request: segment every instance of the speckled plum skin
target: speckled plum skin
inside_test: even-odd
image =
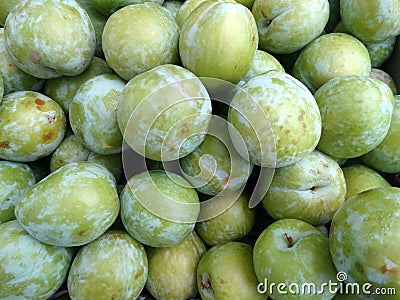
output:
[[[327,286],[322,285],[330,282],[337,283],[336,276],[337,272],[330,256],[329,242],[328,237],[313,226],[303,221],[289,218],[276,221],[270,225],[259,235],[254,246],[253,255],[253,261],[255,272],[259,282],[265,282],[266,277],[269,284],[287,283],[286,288],[282,289],[288,293],[279,293],[277,289],[273,289],[271,294],[267,289],[267,294],[275,300],[305,299],[320,300],[328,300],[333,298],[335,294],[330,291]],[[313,283],[318,288],[324,287],[324,292],[307,294],[303,296],[290,294],[287,287],[291,283],[296,283],[300,288],[303,283]]]
[[[207,249],[203,242],[194,230],[189,236],[175,246],[167,247],[148,248],[147,251],[149,270],[146,285],[147,290],[157,299],[179,299],[184,300],[189,299],[198,295],[196,271],[200,259]]]
[[[389,59],[392,54],[394,50],[396,39],[396,37],[394,37],[379,43],[371,44],[367,44],[366,47],[369,53],[371,61],[371,66],[375,68],[379,68],[380,67]]]
[[[45,243],[57,246],[72,247],[86,244],[97,238],[108,229],[117,217],[120,206],[114,177],[107,169],[97,164],[88,162],[77,162],[64,165],[27,190],[17,203],[15,209],[16,218],[20,222],[24,229],[37,239]]]
[[[45,80],[43,79],[37,78],[26,73],[16,66],[7,51],[5,47],[4,40],[4,28],[0,28],[0,76],[2,76],[3,81],[4,95],[12,92],[29,90],[32,91],[40,91],[44,84]]]
[[[102,42],[105,58],[109,66],[121,77],[126,80],[130,80],[135,76],[151,69],[157,66],[167,64],[179,64],[178,43],[180,29],[175,20],[164,7],[154,3],[147,2],[140,4],[128,5],[112,14],[107,21],[103,31]]]
[[[342,168],[346,183],[346,200],[353,196],[359,193],[370,189],[384,186],[389,187],[390,185],[388,181],[379,173],[373,169],[363,164],[356,163],[346,167]]]
[[[246,73],[249,69],[258,45],[258,38],[256,22],[250,10],[241,4],[224,1],[215,1],[209,5],[201,5],[190,14],[183,25],[179,40],[179,52],[182,63],[184,67],[190,70],[199,77],[210,77],[225,80],[236,84]]]
[[[240,242],[229,242],[217,245],[207,250],[200,259],[197,270],[197,283],[201,299],[205,300],[222,299],[226,300],[231,299],[256,300],[261,300],[265,299],[265,295],[258,293],[257,288],[258,283],[252,262],[253,255],[252,254],[253,249],[252,245]]]
[[[322,121],[322,131],[321,138],[317,146],[319,150],[333,157],[348,158],[358,157],[374,149],[383,140],[389,129],[391,117],[393,110],[393,95],[391,90],[388,85],[374,78],[367,76],[350,75],[346,76],[336,77],[330,80],[318,89],[314,95],[320,109]]]
[[[68,274],[67,283],[69,294],[72,300],[95,299],[136,299],[139,295],[145,285],[148,272],[148,262],[146,253],[144,247],[127,233],[119,230],[109,230],[97,239],[81,248],[74,259]]]
[[[182,177],[176,174],[159,170],[153,170],[151,171],[139,173],[130,178],[120,194],[121,206],[121,218],[125,228],[130,235],[143,244],[153,247],[166,247],[176,245],[189,235],[193,230],[200,211],[199,199],[196,190],[190,186],[188,182]]]
[[[18,200],[25,192],[28,188],[36,183],[36,179],[32,170],[27,164],[23,163],[7,161],[0,161],[0,224],[11,220],[15,219],[14,211],[15,205]]]
[[[94,55],[96,44],[95,30],[89,16],[85,10],[74,0],[23,0],[13,7],[7,17],[4,28],[5,47],[17,66],[27,73],[33,76],[46,79],[59,77],[63,75],[72,76],[82,73],[88,66]]]
[[[0,225],[0,243],[1,247],[0,256],[0,299],[16,299],[27,300],[32,299],[43,300],[47,299],[58,290],[67,277],[67,273],[72,260],[73,250],[62,247],[57,247],[42,243],[31,236],[21,227],[17,220],[13,220]]]
[[[371,61],[367,49],[357,38],[345,33],[330,33],[316,38],[305,47],[297,58],[292,71],[293,76],[301,81],[314,93],[318,88],[331,79],[335,77],[347,75],[361,75],[368,76],[371,70]]]
[[[342,170],[336,161],[319,151],[315,150],[295,163],[289,166],[276,169],[269,188],[266,194],[263,198],[262,203],[269,215],[275,219],[294,218],[307,222],[315,226],[323,225],[331,221],[334,214],[345,200],[346,192],[346,182]]]
[[[120,95],[125,86],[126,82],[118,76],[114,74],[103,74],[85,81],[79,88],[70,104],[69,113],[69,119],[72,130],[85,147],[94,152],[106,155],[119,153],[122,149],[122,142],[123,138],[118,125],[117,116],[117,108]]]
[[[0,118],[2,121],[0,124],[0,158],[7,160],[26,162],[33,161],[46,156],[52,153],[56,149],[63,139],[66,131],[66,117],[61,107],[52,99],[38,92],[24,91],[18,91],[6,95],[0,105]]]
[[[289,54],[301,49],[323,32],[324,28],[328,21],[330,12],[328,0],[312,0],[308,1],[286,0],[255,0],[252,8],[252,12],[257,23],[259,38],[259,47],[263,50],[274,53],[281,54]]]
[[[400,278],[399,274],[400,256],[398,249],[400,225],[398,221],[400,206],[400,189],[395,187],[379,187],[362,192],[348,199],[335,215],[330,228],[330,250],[333,261],[337,269],[347,273],[349,282],[357,282],[361,285],[366,282],[372,284],[373,288],[382,287],[400,289]],[[388,296],[381,299],[398,299],[398,295]]]
[[[340,11],[341,19],[345,28],[353,35],[366,44],[382,42],[396,36],[400,33],[400,2],[397,0],[378,0],[362,1],[340,0]]]
[[[311,93],[304,84],[285,72],[273,70],[251,78],[234,96],[229,111],[228,120],[238,131],[245,143],[251,164],[270,167],[283,167],[294,163],[315,149],[321,135],[321,116],[316,101]],[[234,143],[237,137],[232,135]]]
[[[136,76],[129,81],[121,93],[117,110],[117,120],[124,139],[131,148],[143,156],[158,161],[168,161],[180,158],[194,151],[204,139],[211,117],[211,101],[204,85],[193,73],[184,68],[175,65],[167,64],[152,69]]]
[[[390,126],[388,131],[381,143],[377,145],[374,149],[362,156],[361,159],[364,163],[373,168],[377,170],[382,172],[395,173],[400,172],[400,143],[400,96],[395,94],[394,99],[394,107],[393,112],[391,117]]]

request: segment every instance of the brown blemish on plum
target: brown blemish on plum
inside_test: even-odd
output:
[[[43,136],[43,141],[46,142],[50,140],[54,137],[54,133],[52,132],[50,132],[46,134]]]
[[[56,117],[54,116],[48,115],[47,118],[48,122],[51,123],[55,123],[56,121]]]
[[[211,283],[209,279],[209,277],[206,282],[201,282],[201,284],[200,284],[202,289],[210,289],[212,288]]]
[[[141,270],[139,272],[135,274],[134,279],[138,279],[143,273],[143,269],[139,269]]]
[[[381,269],[381,273],[384,274],[392,275],[397,273],[397,272],[396,268],[390,268],[385,264]]]
[[[10,141],[3,141],[1,142],[0,143],[0,148],[9,148],[10,147],[9,142]]]
[[[41,59],[41,57],[38,51],[37,51],[33,49],[32,48],[30,52],[34,61],[34,62],[39,63]]]
[[[85,232],[86,231],[82,230],[78,232],[78,236],[82,237]]]
[[[301,121],[305,120],[304,119],[305,111],[303,110],[301,110],[299,117],[298,115],[298,120]]]
[[[355,261],[355,268],[360,274],[364,274],[364,269],[362,265],[357,261],[356,263]]]
[[[38,98],[35,99],[35,104],[39,105],[40,106],[44,105],[45,103],[46,102]]]

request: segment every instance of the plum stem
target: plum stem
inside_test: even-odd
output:
[[[291,236],[286,233],[284,233],[284,237],[286,238],[289,249],[290,248],[294,245],[294,241],[292,237],[293,236]]]

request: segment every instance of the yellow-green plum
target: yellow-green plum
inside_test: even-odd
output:
[[[7,160],[26,162],[33,161],[49,155],[56,149],[63,139],[66,131],[66,118],[62,109],[54,100],[40,93],[28,91],[18,91],[6,95],[0,105],[0,118],[2,121],[0,124],[0,158]]]
[[[294,218],[301,220],[316,226],[326,224],[331,221],[334,214],[345,200],[346,192],[346,182],[342,170],[336,161],[317,150],[315,150],[295,163],[289,166],[276,169],[269,188],[262,200],[262,204],[270,216],[275,219]]]
[[[194,230],[182,241],[176,245],[169,247],[150,247],[146,250],[148,258],[148,275],[146,285],[147,290],[157,299],[164,299],[185,300],[198,296],[197,279],[196,272],[199,261],[201,257],[206,251],[206,246]]]
[[[229,109],[228,120],[236,129],[240,136],[230,131],[235,146],[239,140],[243,140],[247,149],[246,153],[238,149],[244,158],[247,153],[251,163],[267,167],[283,167],[294,163],[313,151],[318,143],[321,133],[321,116],[316,101],[307,87],[294,77],[284,72],[273,70],[251,78],[234,96]]]
[[[374,188],[384,186],[390,186],[389,182],[381,175],[373,169],[365,165],[360,163],[356,163],[342,168],[346,183],[347,192],[346,193],[346,200],[357,194],[364,191]]]
[[[257,23],[259,38],[259,48],[269,52],[281,54],[289,54],[301,49],[322,33],[328,21],[330,12],[328,0],[310,0],[306,2],[294,0],[255,0],[252,8],[252,12]]]
[[[117,218],[120,206],[114,177],[107,169],[97,164],[88,162],[75,162],[64,165],[27,190],[25,194],[18,200],[15,209],[16,218],[27,232],[37,239],[45,243],[57,246],[70,247],[83,245],[89,243],[97,238],[105,232]]]
[[[90,150],[86,148],[74,134],[71,134],[64,138],[63,140],[57,148],[51,155],[50,166],[50,171],[53,172],[64,165],[73,162],[86,161],[90,153]]]
[[[209,1],[211,0],[187,0],[182,3],[182,4],[176,16],[176,22],[181,29],[184,23],[192,12],[200,5],[204,2]]]
[[[81,85],[70,104],[69,113],[69,119],[72,130],[85,147],[94,152],[105,155],[119,153],[122,149],[122,142],[123,138],[118,125],[117,116],[117,108],[120,95],[125,86],[126,82],[118,76],[114,74],[102,74],[88,80]]]
[[[347,200],[336,213],[331,223],[329,239],[329,243],[332,259],[337,269],[347,274],[347,283],[357,283],[361,286],[366,283],[375,288],[393,288],[399,291],[400,285],[400,278],[399,274],[400,256],[398,249],[400,224],[398,221],[400,205],[400,188],[394,187],[378,187],[357,194]],[[386,295],[381,299],[398,299],[398,295]]]
[[[399,128],[400,124],[400,96],[396,95],[394,98],[394,109],[391,117],[390,126],[388,131],[381,142],[373,149],[369,152],[362,156],[361,159],[365,164],[381,172],[394,173],[400,172],[400,152],[399,148],[400,136],[400,132]]]
[[[182,177],[175,173],[158,170],[152,170],[133,175],[128,181],[120,194],[121,208],[121,218],[125,228],[130,235],[143,244],[153,247],[166,247],[176,245],[189,235],[193,230],[200,211],[199,197],[195,189]]]
[[[103,32],[102,39],[103,51],[108,65],[121,77],[126,80],[130,80],[137,75],[158,66],[166,64],[179,64],[178,41],[180,32],[179,27],[174,19],[165,8],[160,5],[153,3],[147,2],[142,4],[134,4],[126,6],[118,10],[108,18]]]
[[[368,76],[352,75],[347,76],[342,76],[331,79],[319,88],[314,95],[320,110],[322,121],[322,133],[317,148],[330,156],[344,158],[352,158],[360,156],[372,150],[382,142],[389,129],[393,107],[393,94],[389,86],[377,79]]]
[[[99,11],[107,17],[108,17],[115,12],[120,9],[126,6],[134,4],[139,4],[147,2],[152,2],[161,5],[163,4],[164,0],[85,0],[87,1]]]
[[[95,240],[81,247],[73,261],[68,274],[67,284],[69,295],[72,300],[85,300],[96,299],[100,300],[113,299],[135,299],[139,296],[145,285],[148,272],[148,262],[146,253],[143,246],[124,231],[118,230],[109,230]]]
[[[7,17],[4,27],[4,38],[6,49],[17,66],[27,73],[35,77],[47,79],[59,77],[63,75],[72,76],[82,73],[88,66],[94,55],[96,44],[96,38],[93,25],[87,12],[74,0],[22,0],[12,8]]]
[[[201,299],[206,300],[218,299],[223,300],[237,299],[248,300],[261,300],[266,299],[264,295],[258,293],[257,288],[258,282],[254,271],[253,262],[253,249],[252,245],[240,242],[229,242],[217,245],[211,248],[201,257],[197,270],[197,283]]]
[[[14,6],[20,1],[18,0],[4,0],[0,2],[0,25],[4,27],[5,21],[9,12],[12,8]]]
[[[396,36],[400,33],[400,5],[398,0],[374,0],[364,1],[340,0],[340,11],[341,19],[345,28],[353,35],[366,44],[377,43],[387,40]]]
[[[167,64],[152,69],[136,76],[127,83],[120,96],[117,111],[118,124],[125,141],[133,150],[147,158],[159,161],[170,161],[178,159],[187,155],[196,149],[204,139],[211,119],[211,101],[208,93],[201,80],[188,70],[179,66]]]
[[[32,170],[29,165],[25,163],[6,161],[0,161],[0,224],[15,219],[14,211],[15,205],[20,197],[25,193],[27,189],[36,183],[36,179]]]
[[[250,79],[256,76],[266,72],[270,70],[277,70],[285,72],[285,69],[277,59],[269,53],[262,50],[256,50],[254,57],[250,65],[250,69],[248,71],[241,79],[237,85],[241,86]]]
[[[179,53],[183,66],[191,71],[199,77],[210,77],[225,80],[236,84],[248,71],[258,45],[258,38],[256,22],[250,10],[241,4],[233,2],[223,1],[204,2],[202,4],[189,15],[183,25],[179,39]]]
[[[21,227],[17,220],[13,220],[0,225],[0,243],[1,247],[0,256],[0,299],[29,299],[46,300],[51,296],[59,289],[66,279],[68,270],[72,261],[73,250],[68,248],[52,246],[41,242],[34,238]]]
[[[371,70],[371,61],[366,47],[356,38],[346,33],[330,33],[318,37],[309,43],[302,51],[296,60],[292,72],[293,76],[301,81],[314,93],[318,88],[331,79],[335,77],[349,75],[362,75],[366,76],[370,74]]]
[[[45,83],[43,93],[51,98],[57,102],[63,109],[65,114],[68,115],[69,113],[69,107],[72,100],[80,86],[86,81],[92,78],[102,74],[108,73],[112,73],[111,68],[107,65],[106,61],[98,57],[93,57],[88,67],[85,71],[78,75],[74,76],[64,76],[52,79],[45,80]]]
[[[328,287],[327,283],[338,284],[336,276],[337,272],[331,258],[328,237],[313,226],[306,222],[296,219],[281,219],[268,226],[258,237],[254,245],[253,258],[253,262],[256,275],[259,282],[263,283],[262,290],[270,297],[275,300],[306,299],[324,299],[328,300],[334,297],[335,291]],[[295,292],[297,287],[300,291],[304,284],[318,288],[318,294],[314,288],[306,289],[305,287],[303,296]],[[276,285],[282,284],[279,288]]]
[[[256,222],[256,210],[249,208],[249,197],[245,192],[240,195],[235,195],[225,194],[218,198],[213,198],[207,206],[207,211],[211,213],[208,217],[204,211],[202,212],[203,220],[197,222],[195,228],[196,231],[204,242],[208,245],[211,246],[233,241],[239,241],[251,232]]]

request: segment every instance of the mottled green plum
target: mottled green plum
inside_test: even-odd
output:
[[[0,158],[7,160],[26,162],[33,161],[51,154],[56,149],[63,139],[66,131],[66,117],[61,107],[52,99],[38,92],[26,91],[18,91],[6,95],[0,105],[0,136]]]
[[[372,68],[370,74],[368,74],[372,77],[381,81],[389,86],[393,94],[393,95],[397,95],[397,88],[396,83],[391,75],[390,75],[386,72],[380,69],[374,68]]]
[[[96,44],[96,38],[93,25],[87,12],[74,0],[22,0],[12,8],[7,17],[4,29],[4,39],[6,48],[15,64],[25,72],[35,77],[47,79],[59,77],[63,75],[72,76],[82,73],[88,66],[94,55]]]
[[[229,242],[217,245],[211,248],[201,257],[197,270],[197,283],[201,299],[206,300],[218,299],[225,300],[235,299],[252,300],[261,300],[266,299],[264,295],[258,293],[257,289],[258,281],[256,277],[253,265],[253,249],[252,245],[240,242]]]
[[[69,112],[69,107],[72,100],[80,86],[86,81],[92,78],[105,73],[112,73],[111,68],[107,65],[106,61],[98,57],[94,57],[86,70],[78,75],[74,76],[62,76],[58,78],[50,79],[46,80],[44,87],[43,93],[56,101],[63,109],[67,116]]]
[[[269,188],[262,200],[262,204],[270,216],[275,219],[293,218],[301,220],[316,226],[326,224],[331,221],[334,214],[345,200],[346,192],[346,182],[341,168],[335,160],[317,150],[315,150],[295,163],[289,166],[276,169]]]
[[[358,163],[342,168],[346,183],[346,187],[347,191],[346,196],[346,200],[357,194],[364,191],[374,188],[384,186],[390,186],[389,182],[376,171],[373,169],[363,164]]]
[[[366,44],[366,47],[369,53],[372,67],[377,68],[381,67],[391,56],[394,50],[396,40],[396,36],[385,41],[373,44]]]
[[[179,53],[181,60],[183,66],[191,71],[199,77],[208,77],[221,79],[229,82],[236,83],[244,76],[249,69],[258,45],[258,38],[256,22],[250,10],[244,6],[235,2],[221,1],[205,2],[206,5],[201,5],[188,16],[182,27],[179,39]]]
[[[189,235],[194,229],[200,210],[199,198],[195,189],[182,177],[174,173],[157,170],[151,170],[151,171],[139,173],[131,177],[120,194],[121,206],[121,218],[125,228],[130,235],[143,244],[153,247],[166,247],[176,245]]]
[[[396,95],[394,98],[394,107],[393,112],[391,117],[390,126],[388,131],[381,142],[373,149],[369,152],[362,156],[361,159],[364,163],[378,171],[392,173],[396,173],[400,172],[400,127],[400,96]]]
[[[4,0],[0,2],[0,25],[4,27],[5,21],[9,12],[12,8],[14,6],[20,1],[18,0]]]
[[[142,4],[128,5],[118,10],[109,17],[104,28],[102,38],[102,42],[105,58],[109,66],[123,79],[128,80],[139,74],[161,65],[168,64],[179,64],[178,43],[180,29],[175,20],[163,6],[153,3],[147,2]]]
[[[64,138],[64,139],[53,153],[52,152],[50,163],[50,171],[53,172],[64,165],[68,163],[75,162],[86,161],[91,151],[85,147],[74,134],[73,134]]]
[[[25,193],[28,188],[36,183],[36,179],[32,170],[27,164],[18,162],[4,161],[0,161],[0,224],[11,220],[15,219],[14,211],[15,205],[20,197]]]
[[[360,156],[372,150],[382,142],[389,129],[391,117],[393,110],[393,94],[388,85],[374,78],[367,76],[352,75],[333,78],[320,87],[314,95],[320,110],[322,121],[322,133],[317,148],[327,154],[334,157],[347,158],[352,158]]]
[[[265,51],[281,54],[289,54],[301,49],[322,33],[328,21],[330,12],[328,0],[310,0],[306,2],[294,0],[255,0],[252,8],[252,12],[257,23],[259,38],[259,48]]]
[[[133,150],[147,158],[159,161],[169,161],[178,159],[187,155],[196,149],[204,139],[211,119],[211,101],[208,93],[201,80],[188,70],[176,65],[167,64],[152,69],[136,76],[127,83],[120,96],[117,111],[118,124],[125,141]]]
[[[123,138],[118,125],[117,116],[117,108],[120,95],[125,86],[126,82],[118,76],[114,74],[102,74],[85,81],[79,88],[70,104],[69,113],[69,119],[72,130],[85,147],[94,152],[105,155],[119,153],[122,149],[122,142]]]
[[[72,300],[87,300],[96,299],[100,300],[117,299],[136,299],[144,288],[146,282],[148,271],[148,261],[144,246],[132,238],[128,233],[118,230],[109,230],[95,240],[81,247],[73,261],[70,269],[68,275],[67,283],[69,295]]]
[[[107,169],[94,163],[86,162],[77,162],[64,165],[27,190],[25,194],[18,200],[15,209],[16,218],[27,232],[37,239],[45,243],[57,246],[72,247],[86,244],[96,239],[110,227],[117,217],[120,206],[114,177]]]
[[[191,13],[200,5],[204,2],[208,1],[210,0],[187,0],[183,2],[176,16],[176,21],[179,27],[182,28],[183,25]]]
[[[400,205],[400,188],[394,187],[378,187],[357,194],[347,200],[336,213],[331,223],[329,242],[331,255],[336,268],[346,273],[348,282],[352,283],[356,282],[361,286],[366,283],[375,288],[394,288],[399,291],[400,285],[400,276],[398,270],[400,262],[400,254],[398,250],[400,225],[398,221]],[[387,295],[381,299],[397,299],[398,295]]]
[[[68,270],[72,260],[73,250],[62,247],[57,247],[43,243],[34,238],[23,229],[17,220],[13,220],[0,225],[0,244],[1,248],[0,255],[0,299],[42,300],[46,300],[56,292],[66,280]]]
[[[212,246],[233,241],[239,241],[251,232],[256,222],[256,213],[255,209],[249,208],[249,197],[245,192],[240,195],[235,195],[225,194],[220,197],[211,199],[206,209],[210,212],[211,216],[207,219],[201,220],[196,223],[195,229],[201,238],[207,245]]]
[[[310,299],[328,300],[333,298],[335,294],[334,290],[328,287],[327,283],[339,284],[336,277],[337,272],[331,258],[328,237],[313,226],[306,222],[295,219],[281,219],[268,226],[258,237],[254,245],[253,258],[253,262],[256,275],[259,282],[264,283],[263,288],[266,294],[275,300]],[[300,290],[305,283],[318,288],[318,292],[314,289],[304,289],[305,294],[300,296],[295,293],[291,293],[289,287],[292,282]],[[281,283],[288,283],[279,289],[278,290],[277,285]]]
[[[341,19],[345,28],[353,35],[366,44],[379,43],[394,37],[400,33],[400,6],[398,0],[374,0],[364,1],[340,0],[340,11]]]
[[[252,164],[268,167],[283,167],[294,163],[315,149],[321,135],[321,116],[316,101],[307,87],[294,77],[284,72],[273,70],[251,78],[234,96],[229,109],[228,120],[238,130],[239,136],[231,131],[234,146],[242,139],[246,145],[247,152],[239,151],[244,158],[247,153]]]
[[[198,296],[196,271],[200,258],[206,251],[206,247],[198,235],[193,231],[189,236],[176,245],[169,247],[160,247],[154,248],[150,247],[147,249],[148,263],[148,275],[146,285],[147,290],[157,299],[164,299],[185,300]]]
[[[308,44],[302,51],[298,57],[293,67],[292,74],[303,83],[314,93],[318,88],[331,79],[335,77],[349,75],[362,75],[366,76],[370,74],[371,70],[371,61],[366,47],[356,38],[346,33],[332,33],[319,36]]]
[[[178,12],[180,8],[183,3],[184,2],[182,2],[178,0],[167,0],[161,5],[166,8],[170,14],[175,20],[176,22],[176,17]]]

